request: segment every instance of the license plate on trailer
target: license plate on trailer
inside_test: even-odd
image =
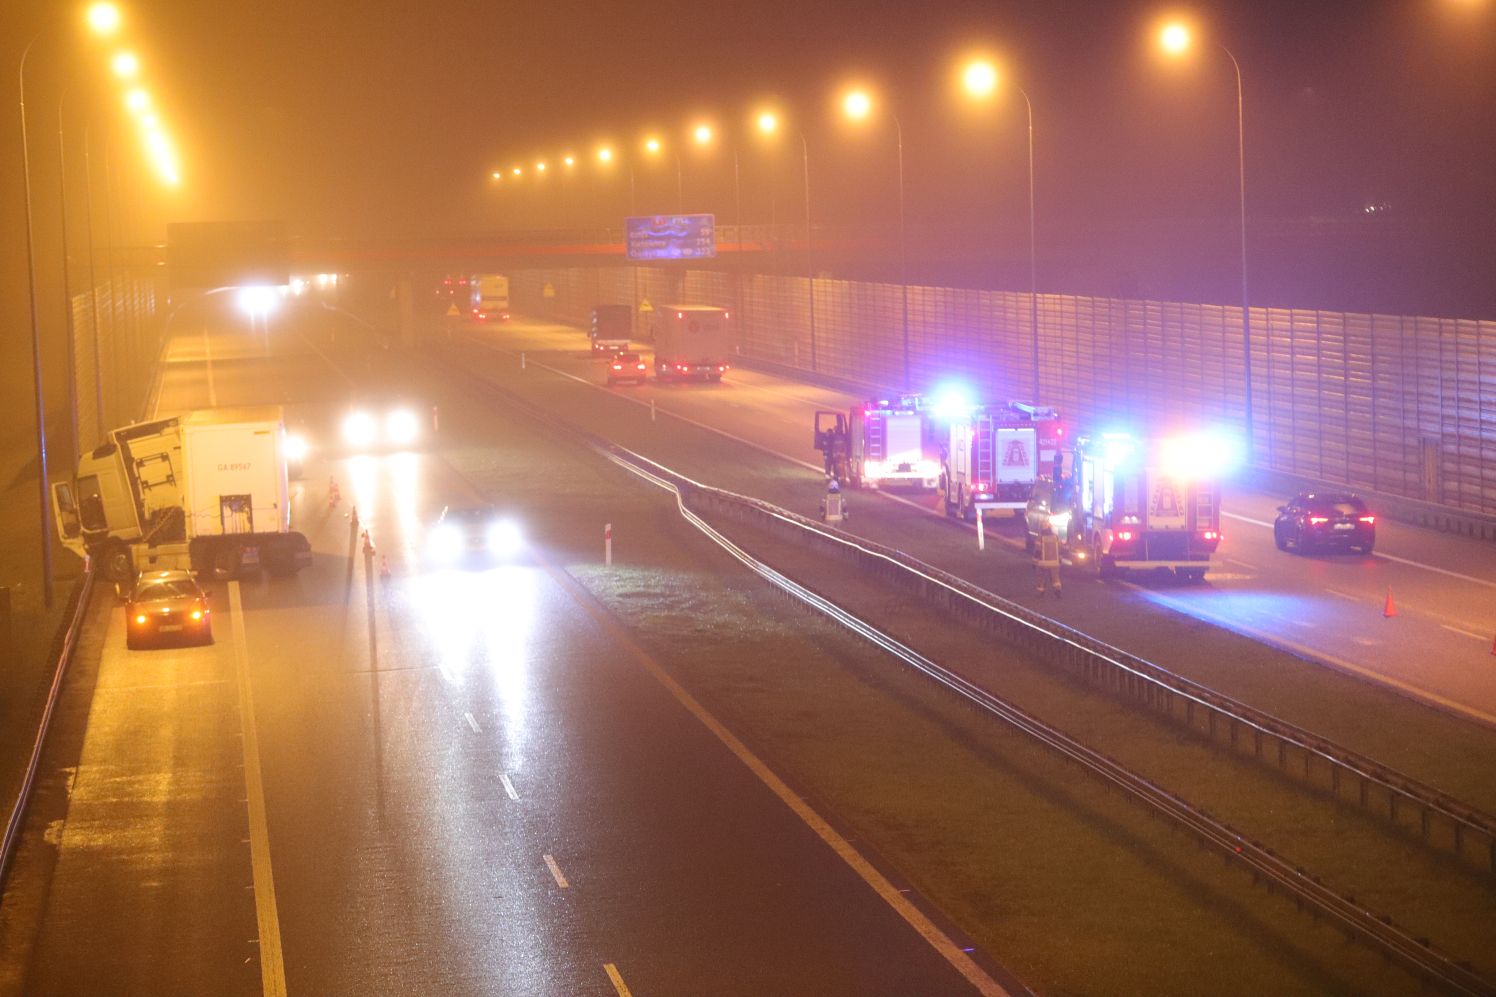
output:
[[[1350,523],[1338,523],[1334,525],[1334,529],[1338,531],[1345,530],[1350,530],[1354,529],[1354,524]]]
[[[184,629],[182,624],[163,624],[157,629],[161,632],[178,632]]]
[[[259,551],[257,546],[247,546],[242,549],[241,565],[258,565],[260,561]]]

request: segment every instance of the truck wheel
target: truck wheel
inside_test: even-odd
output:
[[[214,551],[212,557],[212,570],[214,578],[220,580],[230,580],[239,574],[242,564],[242,549],[235,543],[222,543]]]
[[[963,484],[958,494],[958,503],[960,510],[961,518],[970,523],[975,523],[978,513],[973,505],[968,505]]]
[[[128,546],[121,543],[115,542],[107,545],[103,550],[100,558],[104,577],[109,581],[128,584],[134,580],[135,574],[132,554]]]
[[[264,555],[265,567],[269,574],[274,577],[287,577],[296,574],[296,563],[294,553],[288,543],[281,541],[273,541],[266,546]]]

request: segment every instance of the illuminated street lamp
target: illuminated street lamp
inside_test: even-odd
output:
[[[42,564],[42,585],[44,605],[50,610],[54,602],[53,563],[51,537],[51,514],[46,439],[45,405],[38,293],[35,259],[34,215],[31,185],[25,87],[25,72],[30,51],[49,27],[45,27],[32,36],[23,49],[17,69],[22,166],[25,212],[36,435],[38,455],[39,539]],[[111,3],[96,3],[86,11],[86,21],[95,35],[108,36],[118,30],[121,20],[119,9]]]
[[[1244,415],[1247,459],[1251,460],[1254,450],[1254,410],[1252,393],[1252,366],[1247,257],[1247,231],[1245,201],[1244,102],[1242,76],[1239,62],[1233,53],[1223,44],[1217,43],[1217,47],[1226,54],[1233,67],[1236,91],[1238,154],[1238,179],[1241,303],[1243,348],[1244,400]],[[1189,25],[1178,21],[1165,24],[1158,30],[1158,44],[1167,57],[1182,58],[1194,47],[1194,35]]]
[[[1031,347],[1033,358],[1033,398],[1036,405],[1042,396],[1040,380],[1040,344],[1037,301],[1036,233],[1033,110],[1029,96],[1022,86],[1014,86],[1023,98],[1027,114],[1029,238],[1030,274],[1030,317]],[[996,93],[1000,80],[1000,75],[995,64],[985,59],[976,59],[967,63],[961,73],[961,85],[969,97],[975,100],[987,100]]]
[[[497,181],[501,181],[503,177],[502,172],[497,170],[493,170],[490,175],[492,180]]]
[[[734,193],[735,223],[738,234],[738,253],[743,252],[743,239],[739,153],[736,141],[728,144],[732,155]],[[693,139],[698,146],[705,148],[713,144],[715,137],[715,132],[712,126],[706,123],[698,123],[692,131]]]
[[[903,386],[906,391],[910,388],[910,367],[908,301],[904,162],[902,127],[897,115],[890,111],[888,115],[895,125],[898,172],[899,256],[899,280],[901,288],[903,358]],[[859,88],[849,90],[844,94],[841,104],[844,115],[853,122],[860,123],[870,119],[873,109],[873,99],[867,91]]]
[[[629,214],[632,216],[637,214],[636,205],[636,195],[633,165],[631,161],[627,164],[629,186]],[[610,165],[616,159],[614,150],[609,146],[604,145],[597,150],[597,160],[605,166]]]
[[[574,155],[566,155],[563,159],[564,166],[568,169],[572,169],[575,165],[576,161]]]
[[[538,161],[535,166],[537,173],[544,173],[547,168],[547,164],[543,161]]]
[[[514,166],[511,171],[512,175],[516,177],[520,177],[524,174],[522,168],[518,166]]]
[[[111,61],[111,69],[118,78],[127,80],[133,79],[138,75],[140,67],[139,59],[133,52],[118,52]]]
[[[796,132],[802,146],[802,157],[805,213],[805,252],[808,294],[811,367],[813,373],[817,368],[817,330],[815,300],[814,271],[812,260],[813,244],[811,218],[811,195],[808,148],[803,131],[797,127]],[[772,110],[763,110],[757,115],[756,124],[759,132],[767,139],[776,137],[782,124],[779,115]]]
[[[145,113],[150,107],[151,103],[149,93],[142,88],[136,87],[127,92],[125,96],[125,105],[129,111],[137,115]]]

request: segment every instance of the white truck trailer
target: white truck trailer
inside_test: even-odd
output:
[[[729,366],[728,360],[732,352],[731,313],[720,307],[688,305],[668,305],[657,310],[653,328],[655,373],[660,380],[685,379],[720,381]]]
[[[183,568],[230,579],[246,568],[263,567],[274,575],[289,575],[311,562],[311,547],[305,535],[292,530],[287,471],[286,436],[279,407],[207,410],[112,430],[103,444],[81,457],[75,478],[51,486],[57,529],[65,547],[94,558],[111,581],[130,582],[137,570]]]

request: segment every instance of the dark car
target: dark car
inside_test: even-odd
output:
[[[1375,542],[1375,518],[1359,495],[1343,492],[1302,492],[1285,505],[1279,507],[1274,526],[1275,543],[1280,550],[1293,550],[1305,554],[1322,549],[1358,550],[1365,554],[1372,554]]]
[[[648,374],[648,366],[639,354],[629,352],[615,355],[609,365],[607,376],[607,384],[611,386],[621,381],[632,381],[643,384],[647,382]]]
[[[129,649],[137,649],[151,644],[180,643],[213,644],[211,617],[206,594],[188,571],[148,571],[138,577],[126,600],[126,642]]]
[[[453,567],[477,564],[493,564],[512,560],[523,548],[524,541],[517,524],[489,504],[462,507],[446,507],[427,533],[426,544],[428,561],[439,567]]]

